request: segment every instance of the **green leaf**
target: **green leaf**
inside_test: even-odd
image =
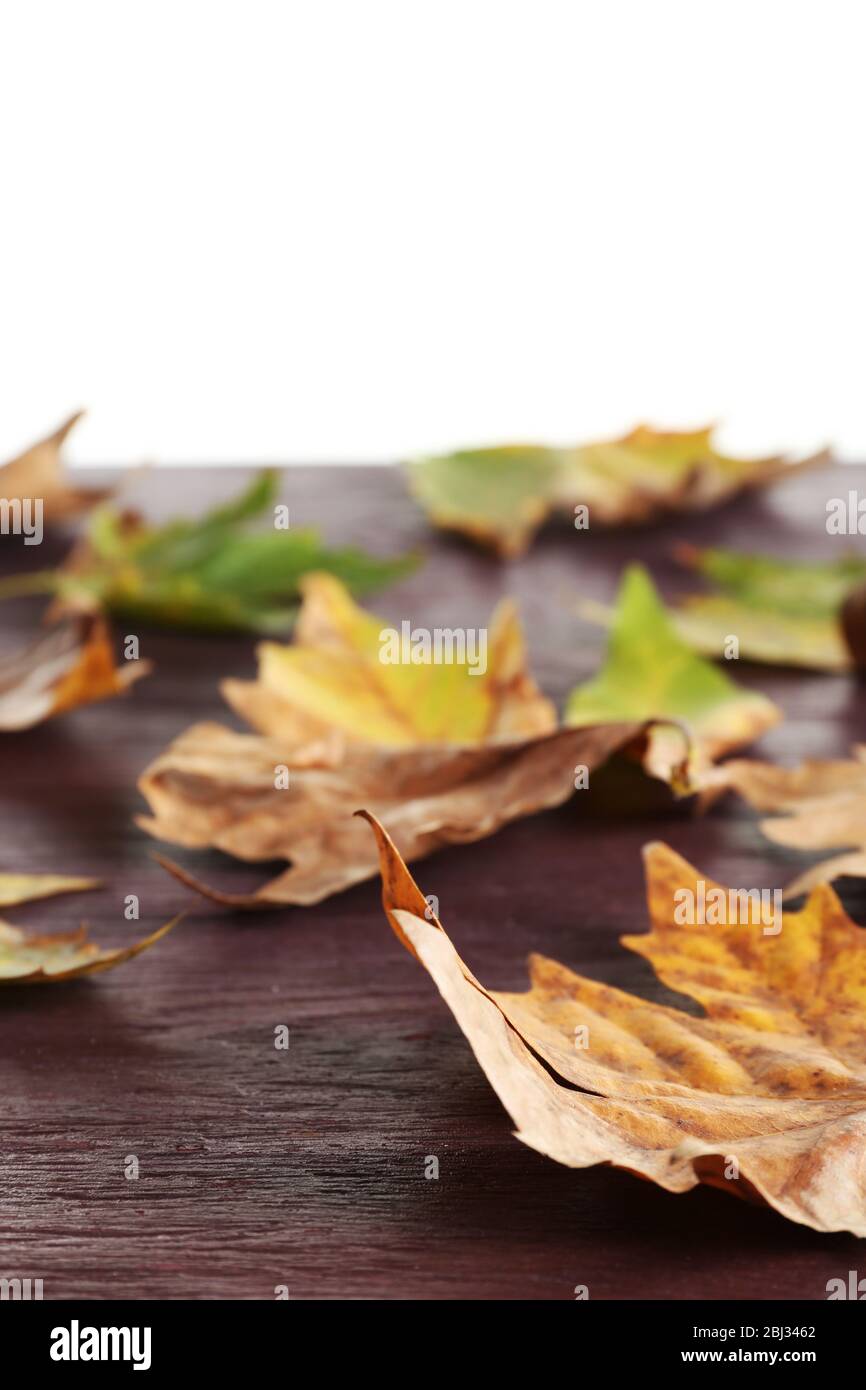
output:
[[[745,489],[761,485],[790,470],[827,460],[826,453],[795,462],[781,456],[747,459],[725,455],[715,448],[710,427],[693,431],[658,431],[642,425],[622,438],[570,448],[554,448],[532,444],[463,451],[448,455],[418,459],[408,465],[411,488],[435,525],[463,533],[507,557],[522,554],[540,525],[552,514],[563,514],[575,522],[577,508],[588,509],[578,527],[640,524],[668,514],[709,508]]]
[[[212,510],[199,519],[179,520],[157,528],[140,525],[131,529],[114,554],[114,558],[131,561],[152,572],[180,574],[190,572],[218,553],[237,533],[244,523],[262,515],[273,503],[276,490],[276,478],[272,472],[265,472],[254,479],[236,499]],[[115,538],[122,529],[115,520]]]
[[[678,550],[678,558],[722,590],[717,594],[691,596],[683,600],[674,615],[679,632],[697,651],[721,657],[727,639],[736,636],[741,658],[819,670],[846,670],[853,664],[841,623],[842,609],[850,595],[866,582],[866,560],[850,554],[829,562],[807,562],[719,549],[698,549],[687,545]]]
[[[678,553],[680,560],[731,595],[752,606],[794,616],[824,617],[836,615],[852,589],[866,582],[866,559],[850,554],[829,562],[807,562],[717,548],[700,549],[683,546]]]
[[[437,526],[459,531],[507,556],[521,554],[548,513],[561,464],[557,451],[540,446],[526,445],[464,451],[450,455],[417,460],[410,465],[410,481],[415,494]]]
[[[314,529],[251,531],[248,525],[271,510],[276,493],[275,474],[262,473],[233,501],[214,509],[201,518],[153,526],[104,506],[91,517],[87,546],[67,569],[13,578],[0,584],[0,594],[53,591],[71,605],[97,606],[126,618],[155,625],[212,630],[249,630],[270,634],[285,632],[291,625],[298,609],[301,579],[309,573],[323,571],[338,577],[354,593],[365,593],[411,572],[419,562],[416,555],[380,559],[354,547],[328,548]]]
[[[648,719],[674,720],[686,726],[703,758],[713,758],[752,741],[781,718],[777,707],[762,694],[741,689],[723,672],[697,654],[682,640],[644,568],[635,564],[627,569],[622,581],[614,611],[605,664],[594,678],[576,688],[568,698],[564,719],[569,726]]]

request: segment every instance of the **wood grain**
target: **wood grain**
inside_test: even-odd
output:
[[[0,1032],[5,1084],[0,1119],[0,1275],[43,1278],[46,1298],[270,1298],[285,1283],[293,1298],[572,1298],[575,1284],[588,1284],[591,1298],[826,1298],[825,1283],[863,1262],[854,1237],[824,1237],[708,1189],[677,1198],[611,1169],[567,1171],[522,1147],[430,981],[391,936],[371,882],[315,908],[242,915],[214,909],[187,894],[149,858],[155,845],[132,825],[138,772],[180,730],[203,716],[235,723],[216,691],[219,676],[253,674],[254,640],[141,631],[141,648],[157,670],[125,699],[79,711],[31,733],[0,736],[0,868],[101,875],[105,891],[9,912],[20,925],[58,929],[85,914],[98,941],[115,946],[187,906],[191,914],[174,934],[140,959],[91,983],[0,992]],[[478,625],[505,591],[518,597],[527,624],[535,673],[555,698],[597,667],[604,636],[574,615],[578,594],[609,600],[627,559],[647,559],[668,594],[691,583],[667,558],[681,539],[814,556],[836,553],[842,542],[825,534],[825,499],[866,487],[866,468],[804,475],[705,518],[623,535],[547,529],[528,557],[505,566],[454,539],[431,537],[394,469],[292,468],[281,479],[294,524],[315,522],[333,542],[357,540],[385,552],[426,545],[428,561],[413,577],[370,602],[381,613],[427,625]],[[571,805],[511,826],[490,841],[441,853],[417,868],[423,891],[437,893],[449,932],[476,974],[493,989],[523,988],[525,954],[537,948],[586,973],[661,1000],[668,997],[645,963],[618,947],[618,935],[645,928],[639,846],[660,837],[722,882],[780,886],[806,861],[763,840],[749,811],[725,803],[701,820],[667,803],[648,811],[632,800],[618,817],[577,797]],[[740,665],[736,677],[779,701],[787,718],[755,751],[791,763],[805,755],[840,756],[864,733],[865,698],[858,681]],[[239,470],[163,470],[134,478],[127,491],[156,516],[201,507],[239,486]],[[252,887],[268,873],[215,855],[185,855],[184,862],[232,890]],[[41,566],[63,552],[59,539],[31,548],[0,537],[0,572]],[[0,651],[20,643],[39,608],[25,601],[0,609]],[[855,919],[866,923],[866,889],[847,881],[842,894]],[[123,921],[123,898],[140,895],[141,924]],[[439,1156],[440,1181],[424,1180],[425,1156]],[[274,1028],[290,1027],[289,1051],[274,1050]],[[123,1176],[129,1154],[140,1160],[138,1181]]]

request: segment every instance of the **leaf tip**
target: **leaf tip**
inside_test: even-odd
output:
[[[373,813],[363,808],[353,813],[368,822],[376,839],[379,855],[383,906],[391,926],[400,941],[415,956],[414,948],[400,926],[394,914],[396,909],[406,911],[441,930],[441,924],[430,913],[430,907],[385,828]]]

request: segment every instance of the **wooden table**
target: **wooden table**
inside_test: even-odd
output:
[[[24,926],[58,929],[86,914],[100,943],[121,944],[134,928],[122,917],[125,894],[140,895],[142,931],[189,907],[186,923],[144,957],[98,979],[68,986],[0,990],[3,1103],[0,1109],[0,1275],[43,1278],[46,1298],[270,1298],[284,1284],[293,1298],[572,1298],[575,1284],[588,1284],[591,1298],[824,1298],[827,1279],[866,1266],[863,1248],[852,1236],[822,1236],[708,1188],[676,1197],[612,1168],[569,1171],[523,1147],[429,978],[394,940],[381,912],[378,881],[362,885],[317,907],[248,915],[219,910],[189,894],[151,860],[154,842],[134,827],[137,775],[174,735],[202,717],[234,722],[217,691],[218,677],[254,673],[254,639],[144,631],[139,636],[156,669],[129,697],[78,711],[28,733],[0,736],[0,867],[100,875],[104,892],[28,906],[6,915]],[[667,594],[685,582],[667,557],[678,538],[816,557],[846,544],[825,534],[825,499],[866,487],[866,469],[835,469],[799,477],[698,520],[621,534],[551,528],[522,561],[503,565],[454,539],[431,536],[394,469],[298,467],[284,471],[282,488],[295,524],[315,522],[332,542],[361,541],[382,552],[426,545],[428,561],[414,576],[370,601],[377,612],[427,625],[478,625],[506,591],[518,597],[528,629],[534,672],[557,699],[597,667],[605,639],[573,612],[578,594],[610,599],[624,561],[647,559]],[[576,797],[572,805],[512,825],[487,842],[446,851],[416,867],[422,888],[439,896],[444,923],[473,971],[491,988],[522,989],[526,952],[536,948],[587,974],[656,999],[681,1002],[656,983],[648,965],[617,945],[620,933],[646,927],[639,847],[661,837],[722,883],[781,886],[804,861],[764,841],[750,812],[731,802],[700,819],[675,806],[608,816]],[[742,665],[734,674],[779,701],[787,718],[754,751],[790,763],[806,755],[841,756],[864,731],[864,691],[855,680]],[[241,470],[180,470],[137,475],[127,487],[156,516],[197,509],[236,490]],[[191,868],[233,890],[263,882],[271,868],[176,851]],[[1,538],[0,571],[42,566],[63,553],[59,540],[38,548]],[[38,609],[24,601],[0,609],[0,646],[23,639]],[[866,887],[847,880],[842,894],[854,918],[866,924]],[[289,1051],[274,1049],[274,1029],[290,1028]],[[424,1178],[427,1155],[439,1157],[439,1181]],[[123,1175],[130,1155],[140,1160],[137,1181]]]

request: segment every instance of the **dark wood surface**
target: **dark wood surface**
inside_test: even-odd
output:
[[[233,720],[216,690],[219,676],[254,672],[254,639],[146,631],[139,637],[157,670],[126,699],[78,711],[31,732],[0,736],[0,868],[100,875],[105,891],[8,911],[18,925],[58,929],[87,916],[99,941],[120,945],[135,928],[121,914],[125,894],[140,895],[143,931],[188,907],[189,918],[152,952],[110,974],[71,986],[0,990],[3,1103],[0,1107],[0,1275],[43,1278],[46,1298],[269,1298],[284,1283],[293,1298],[572,1298],[575,1284],[588,1284],[591,1298],[825,1298],[827,1279],[866,1267],[863,1246],[851,1236],[822,1236],[708,1188],[677,1197],[613,1169],[566,1170],[523,1147],[431,981],[390,934],[373,881],[313,908],[235,915],[193,898],[151,861],[154,842],[134,827],[137,775],[171,738],[197,718]],[[384,552],[425,544],[429,559],[414,576],[369,602],[381,613],[425,624],[477,625],[506,591],[522,604],[536,676],[556,699],[597,667],[605,639],[573,612],[578,594],[610,598],[625,560],[645,558],[668,594],[685,581],[666,557],[679,538],[804,555],[831,554],[846,543],[825,534],[825,499],[866,487],[866,468],[837,469],[800,477],[706,517],[628,535],[549,528],[526,559],[505,566],[454,539],[432,537],[407,495],[397,469],[286,469],[282,488],[295,524],[315,521],[332,541],[358,540]],[[448,850],[416,867],[423,890],[438,894],[444,923],[473,971],[494,989],[522,989],[526,952],[536,948],[587,974],[660,1000],[670,998],[643,961],[618,946],[618,935],[646,927],[639,847],[662,837],[712,877],[739,885],[779,887],[806,861],[763,840],[749,811],[724,803],[702,820],[667,804],[650,814],[631,802],[617,818],[576,797],[570,806],[513,825],[485,843]],[[754,751],[789,763],[807,755],[841,756],[864,732],[865,694],[855,680],[740,665],[733,674],[779,701],[787,718]],[[134,477],[128,491],[156,515],[197,508],[232,492],[243,479],[237,470],[167,470]],[[228,888],[250,888],[269,873],[222,857],[177,853],[186,863]],[[55,538],[38,548],[1,538],[1,572],[42,565],[63,553]],[[24,600],[0,608],[0,650],[21,642],[38,609]],[[866,888],[846,881],[842,894],[854,918],[866,924]],[[440,1180],[424,1180],[425,1156],[439,1156]],[[274,1050],[274,1028],[290,1028],[290,1050]],[[138,1181],[123,1176],[129,1154],[140,1160]]]

